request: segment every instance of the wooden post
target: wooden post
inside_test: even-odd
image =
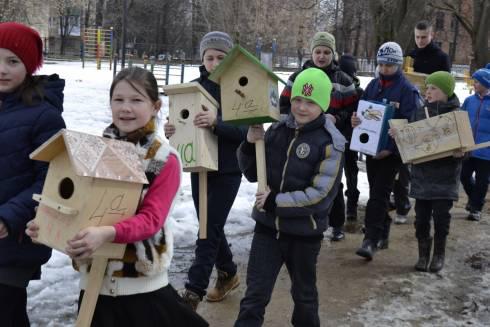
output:
[[[76,323],[76,327],[90,327],[93,316],[97,302],[99,294],[103,281],[108,260],[108,258],[97,256],[93,258],[90,271],[88,277],[88,282],[84,294],[77,319]]]
[[[207,171],[198,172],[199,176],[199,239],[206,239],[207,237]]]
[[[258,191],[263,193],[266,189],[267,183],[266,167],[265,148],[264,140],[259,140],[255,142],[256,156],[257,175],[258,187]]]

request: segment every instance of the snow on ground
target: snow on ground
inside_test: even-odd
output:
[[[87,62],[84,70],[79,62],[47,62],[41,70],[42,74],[56,73],[66,80],[64,108],[64,116],[68,129],[100,135],[105,127],[111,122],[109,103],[109,89],[113,73],[106,67],[97,71],[94,63]],[[66,326],[73,323],[77,307],[78,291],[78,276],[67,256],[54,250],[53,256],[43,268],[42,280],[31,282],[29,289],[28,310],[33,326]],[[193,253],[193,245],[197,236],[198,225],[192,201],[189,174],[184,174],[181,190],[171,216],[175,223],[175,256],[170,276],[172,282],[177,288],[182,287]],[[250,237],[254,224],[250,216],[251,206],[255,199],[256,185],[243,180],[239,192],[232,209],[225,229],[235,255],[245,262],[250,244]],[[368,194],[368,186],[365,173],[360,172],[358,188],[361,192],[360,203],[366,203]],[[199,76],[197,67],[185,68],[185,83]],[[462,100],[469,94],[465,84],[458,82],[456,92]],[[370,303],[366,303],[358,314],[368,318],[371,311]],[[166,117],[168,112],[168,100],[164,96],[163,101],[162,117]],[[389,310],[396,311],[398,306],[404,306],[404,303],[393,303]],[[291,73],[277,73],[284,81]],[[172,76],[171,83],[180,83],[179,76]],[[362,86],[366,85],[371,78],[361,77]],[[406,283],[418,284],[416,276]],[[438,279],[434,275],[420,277]],[[426,289],[417,289],[416,292],[426,292]],[[388,312],[390,317],[396,313]],[[437,289],[437,283],[431,286]],[[283,85],[279,85],[280,91]]]

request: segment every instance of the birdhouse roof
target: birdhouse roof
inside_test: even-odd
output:
[[[182,94],[201,92],[211,103],[217,107],[218,107],[218,103],[201,85],[197,82],[192,82],[188,83],[171,85],[167,85],[163,86],[163,88],[165,95]]]
[[[286,83],[248,51],[239,45],[235,45],[232,49],[226,56],[222,62],[216,67],[209,77],[209,79],[217,83],[218,83],[221,77],[233,64],[237,57],[241,54],[252,63],[258,67],[266,72],[271,78],[284,84]]]
[[[78,176],[90,177],[120,181],[147,184],[148,182],[140,159],[133,143],[101,137],[89,134],[62,129],[30,154],[30,159],[49,162],[62,152],[66,151],[75,172]]]

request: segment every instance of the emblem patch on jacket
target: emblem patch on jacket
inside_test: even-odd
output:
[[[310,146],[306,143],[301,143],[296,149],[296,154],[299,158],[303,159],[307,157],[310,153]]]

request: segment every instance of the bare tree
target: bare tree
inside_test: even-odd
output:
[[[372,17],[374,18],[375,38],[373,46],[376,48],[383,43],[389,41],[395,41],[399,44],[405,52],[413,45],[413,29],[417,21],[421,20],[426,16],[428,11],[426,5],[428,0],[369,0],[369,7]]]
[[[0,0],[0,22],[11,21],[15,21],[24,22],[28,23],[28,17],[25,8],[26,1],[18,0]]]
[[[60,38],[60,53],[61,55],[65,54],[65,49],[68,36],[72,33],[74,27],[79,26],[80,22],[78,20],[81,14],[80,9],[81,4],[80,0],[54,0],[53,3],[55,10],[56,15],[58,22]]]
[[[473,17],[465,17],[459,9],[458,4],[461,1],[445,0],[438,0],[429,4],[432,8],[449,11],[453,14],[464,29],[469,33],[472,42],[473,58],[471,62],[471,72],[481,67],[484,67],[486,63],[490,61],[489,45],[490,15],[490,1],[486,0],[472,0],[473,9],[472,14]]]

